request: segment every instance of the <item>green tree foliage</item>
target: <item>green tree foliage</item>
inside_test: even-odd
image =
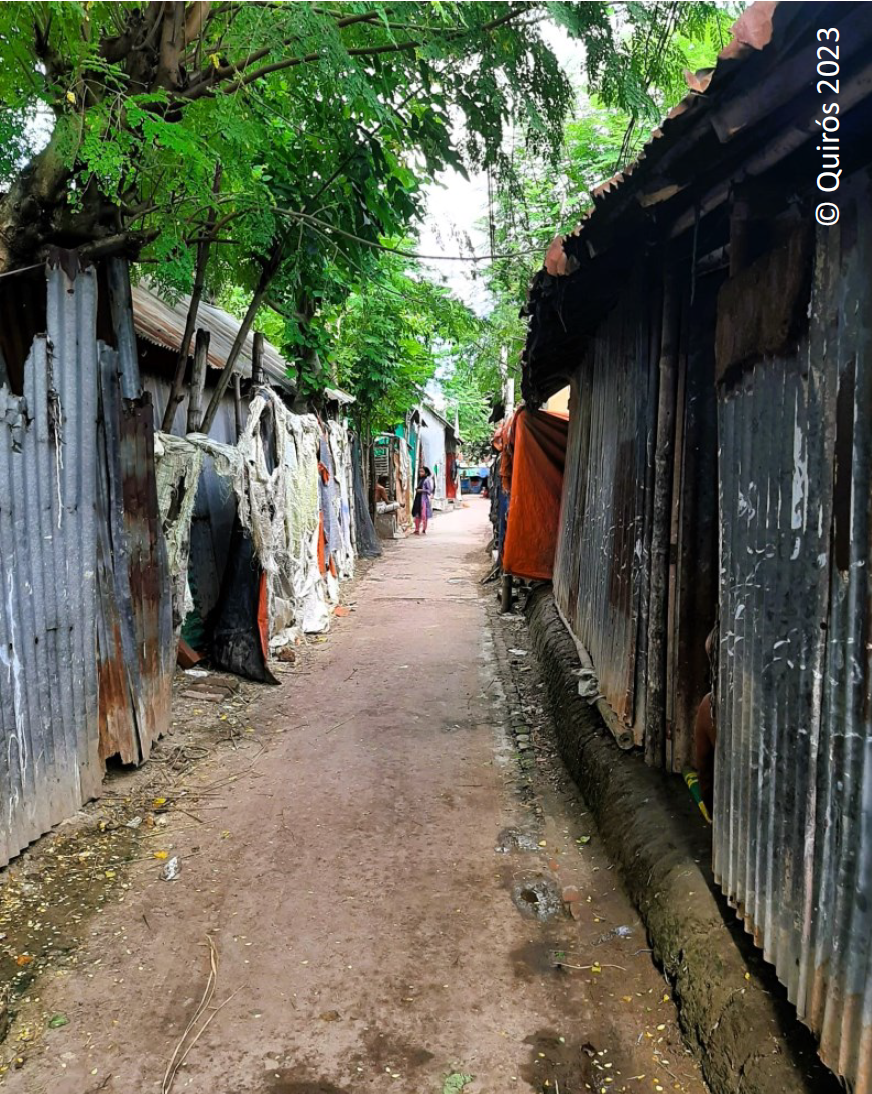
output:
[[[407,259],[384,253],[372,265],[369,277],[325,318],[332,344],[331,367],[334,381],[356,394],[354,413],[359,427],[364,434],[392,429],[419,400],[426,385],[444,365],[456,346],[470,343],[481,325],[476,316],[444,287],[421,277]]]
[[[684,71],[710,67],[729,39],[729,26],[743,6],[698,4],[687,10],[675,3],[617,5],[613,18],[623,33],[608,41],[609,64],[602,70],[597,67],[599,52],[588,50],[590,88],[600,90],[579,91],[556,154],[546,154],[524,142],[506,152],[511,168],[496,176],[489,224],[494,253],[504,256],[491,263],[485,276],[493,304],[474,340],[460,351],[441,382],[447,397],[460,407],[462,432],[479,449],[491,438],[490,409],[501,396],[506,376],[520,382],[520,357],[527,329],[519,313],[530,280],[554,235],[571,232],[592,204],[592,190],[637,156],[651,129],[687,92]],[[632,32],[635,18],[649,27],[645,34]],[[570,13],[553,12],[558,21],[571,18]]]
[[[489,270],[489,285],[499,300],[507,296],[521,304],[528,281],[553,237],[572,230],[592,204],[592,190],[634,159],[649,136],[650,129],[688,92],[684,73],[711,66],[729,38],[729,27],[737,12],[728,8],[705,4],[692,5],[688,10],[674,2],[643,5],[649,13],[654,8],[662,18],[661,25],[652,27],[646,36],[627,34],[618,47],[625,64],[608,72],[598,93],[594,85],[579,93],[573,114],[564,127],[563,139],[556,158],[544,157],[528,145],[511,152],[512,168],[497,179],[494,207],[491,212],[495,250],[510,257],[494,263]],[[632,20],[640,4],[629,4],[625,16]]]
[[[520,134],[530,162],[559,164],[574,93],[542,31],[546,20],[556,21],[585,47],[589,82],[606,103],[646,118],[680,61],[680,38],[707,24],[714,6],[707,3],[509,2],[271,2],[6,2],[0,11],[0,272],[32,262],[51,244],[82,248],[85,254],[128,253],[171,291],[189,291],[200,273],[212,292],[246,291],[245,329],[267,303],[282,317],[282,344],[310,376],[330,353],[328,327],[316,317],[335,313],[349,293],[365,293],[374,253],[386,238],[404,238],[422,212],[422,186],[444,168],[488,170],[509,189],[518,166],[507,152],[509,132]]]
[[[220,268],[243,284],[256,281],[280,237],[295,261],[285,272],[285,293],[311,289],[342,254],[383,234],[402,234],[420,210],[420,183],[447,166],[496,167],[501,161],[509,121],[538,153],[557,154],[572,91],[541,31],[543,16],[551,16],[586,44],[591,81],[601,84],[606,98],[642,108],[652,75],[637,58],[649,57],[651,40],[663,38],[661,8],[677,13],[668,23],[671,32],[699,19],[707,4],[516,3],[152,3],[9,3],[0,7],[0,176],[10,187],[0,210],[3,243],[0,265],[31,257],[43,242],[88,245],[107,236],[145,247],[142,257],[179,288],[191,282],[195,248],[217,204],[216,240],[222,240]],[[48,147],[25,164],[34,118],[52,130]],[[220,194],[209,198],[217,161],[224,167]],[[324,239],[332,240],[336,254],[322,258]],[[615,31],[614,9],[623,13],[620,34]]]
[[[487,454],[494,428],[490,418],[495,404],[501,399],[505,380],[513,376],[519,389],[519,362],[526,332],[516,304],[508,298],[499,298],[488,315],[478,323],[470,338],[456,346],[451,356],[441,367],[438,378],[449,407],[458,411],[465,455],[477,459]]]
[[[90,245],[97,239],[121,234],[180,286],[191,279],[196,241],[208,218],[215,162],[224,166],[216,237],[231,240],[221,253],[233,276],[256,281],[260,269],[245,270],[252,257],[267,258],[279,236],[296,257],[295,278],[317,281],[319,244],[337,228],[370,242],[402,230],[419,211],[420,182],[446,166],[480,166],[496,159],[507,117],[524,118],[545,145],[558,133],[570,101],[568,84],[540,33],[531,4],[453,3],[71,3],[9,3],[0,8],[0,169],[11,189],[0,215],[4,232],[3,265],[32,256],[44,242]],[[52,130],[49,146],[26,165],[28,128],[36,117]],[[18,199],[29,199],[29,221],[16,216]],[[452,127],[449,111],[463,124]]]

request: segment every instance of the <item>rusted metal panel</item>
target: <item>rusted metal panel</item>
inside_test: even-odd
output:
[[[640,741],[644,702],[637,701],[639,635],[643,588],[648,582],[648,545],[644,531],[651,427],[649,310],[640,286],[641,274],[612,314],[602,323],[574,382],[561,521],[555,567],[555,595],[578,640],[589,651],[604,698]]]
[[[127,540],[135,642],[138,655],[139,687],[132,697],[136,709],[141,759],[147,759],[153,744],[169,727],[172,680],[175,664],[175,647],[172,616],[172,597],[166,547],[160,520],[155,475],[153,411],[150,396],[145,394],[135,400],[124,400],[121,407],[119,462],[123,496],[124,533]]]
[[[872,495],[872,312],[867,275],[872,265],[872,219],[866,178],[856,189],[841,188],[839,227],[818,230],[810,325],[794,352],[760,359],[719,393],[721,522],[720,633],[714,853],[716,877],[786,987],[799,1015],[819,1035],[821,1057],[858,1094],[872,1092],[872,757],[872,669],[869,662],[872,601],[869,506]]]
[[[51,826],[69,816],[99,789],[102,771],[98,750],[98,690],[95,638],[96,581],[95,554],[97,376],[96,277],[87,270],[71,282],[60,269],[47,274],[47,334],[37,336],[25,363],[21,398],[0,387],[0,556],[3,560],[0,606],[0,863],[4,863]]]
[[[144,285],[133,287],[132,294],[136,334],[157,345],[177,353],[184,335],[189,300],[186,296],[173,305],[148,290]],[[240,327],[240,322],[220,308],[201,302],[198,309],[197,327],[210,331],[208,362],[212,369],[223,369]],[[271,343],[264,341],[263,352],[264,369],[270,381],[291,390],[295,385],[288,375],[290,365]],[[244,376],[250,376],[253,350],[254,334],[248,333],[234,370]],[[189,350],[193,355],[194,343],[193,336]]]
[[[18,372],[22,395],[0,385],[0,556],[3,560],[0,596],[0,866],[99,792],[106,757],[117,754],[130,763],[146,758],[153,740],[167,728],[174,657],[169,580],[155,487],[151,398],[122,399],[122,390],[134,390],[136,378],[129,352],[132,336],[118,338],[126,362],[97,339],[98,279],[94,269],[79,270],[73,280],[57,268],[46,275],[43,334],[27,330],[32,349]],[[117,334],[126,315],[113,314]]]
[[[135,763],[148,757],[152,744],[168,728],[174,653],[170,580],[157,500],[154,457],[154,413],[148,392],[135,399],[123,398],[118,382],[119,362],[116,351],[101,347],[101,466],[99,563],[101,576],[100,596],[101,754],[119,754],[123,762]]]

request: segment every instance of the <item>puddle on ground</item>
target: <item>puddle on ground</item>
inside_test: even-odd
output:
[[[495,852],[506,854],[514,852],[540,852],[536,836],[519,828],[505,828],[499,833],[495,847]]]
[[[511,891],[512,900],[518,910],[527,917],[543,921],[553,918],[563,908],[560,892],[556,884],[548,878],[537,877],[514,882]]]

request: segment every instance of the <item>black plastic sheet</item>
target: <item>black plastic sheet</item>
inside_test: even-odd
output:
[[[237,518],[232,534],[228,562],[222,585],[221,596],[214,612],[211,648],[211,660],[215,667],[257,682],[275,684],[279,683],[267,667],[259,617],[259,609],[263,572],[257,559],[252,541]]]

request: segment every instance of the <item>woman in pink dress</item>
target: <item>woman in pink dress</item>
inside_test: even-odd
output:
[[[431,470],[423,465],[419,470],[418,480],[412,512],[415,525],[414,535],[426,534],[427,524],[432,514],[431,498],[435,490],[435,483]]]

